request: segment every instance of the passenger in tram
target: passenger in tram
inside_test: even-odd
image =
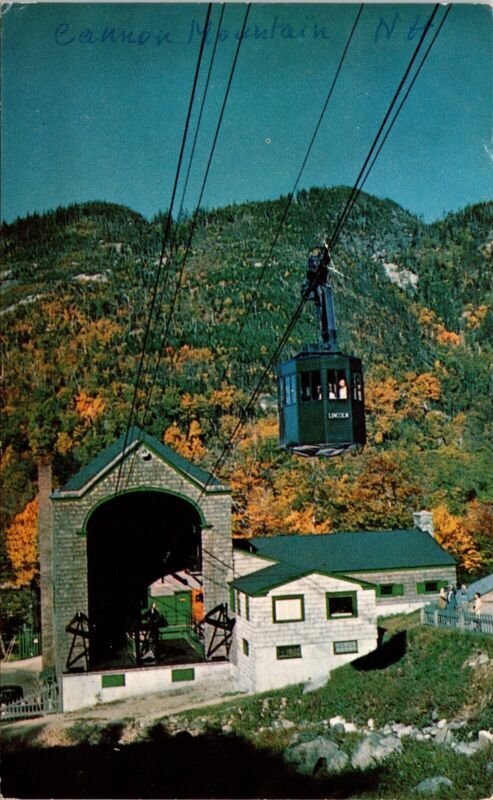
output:
[[[338,387],[338,393],[339,399],[343,400],[347,400],[348,396],[348,392],[347,385],[345,379],[341,379],[339,382]]]

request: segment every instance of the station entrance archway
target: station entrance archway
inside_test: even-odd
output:
[[[202,571],[201,534],[200,516],[194,506],[185,499],[163,491],[130,491],[109,499],[94,510],[87,523],[88,609],[91,632],[90,668],[95,669],[127,664],[130,638],[147,606],[149,585],[160,578],[187,570],[196,574]]]

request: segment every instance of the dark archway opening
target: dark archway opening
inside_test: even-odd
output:
[[[197,510],[185,500],[174,495],[155,491],[141,491],[128,493],[111,499],[97,508],[90,517],[87,527],[88,579],[88,594],[90,633],[90,670],[132,665],[132,654],[128,644],[135,640],[135,634],[149,601],[149,587],[158,579],[187,570],[196,574],[201,572],[201,522]]]

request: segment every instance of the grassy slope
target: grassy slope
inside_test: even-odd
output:
[[[361,669],[366,663],[345,666],[333,672],[327,687],[305,695],[298,686],[167,717],[149,731],[140,727],[138,716],[130,718],[121,703],[120,720],[115,713],[111,724],[71,715],[71,728],[65,731],[74,746],[56,747],[56,741],[47,742],[41,751],[26,734],[21,737],[14,731],[4,737],[5,789],[19,789],[17,796],[29,796],[29,767],[35,770],[38,792],[49,791],[53,797],[70,796],[62,791],[74,791],[71,769],[75,769],[89,794],[76,796],[113,796],[119,779],[118,796],[135,796],[132,788],[140,773],[142,780],[139,796],[292,797],[350,797],[362,800],[413,800],[413,787],[426,778],[441,775],[453,781],[453,789],[445,789],[435,797],[451,800],[478,800],[491,795],[493,752],[484,749],[472,757],[458,755],[445,746],[403,739],[403,752],[389,758],[381,767],[363,773],[349,770],[335,779],[303,780],[284,766],[280,755],[296,732],[328,734],[326,721],[338,713],[361,725],[373,718],[378,728],[393,721],[423,727],[442,718],[467,722],[455,735],[467,741],[476,736],[479,729],[493,728],[493,637],[434,630],[416,625],[416,615],[383,621],[394,662],[377,669]],[[335,742],[350,754],[358,739],[358,734],[329,733]],[[477,653],[488,653],[490,662],[477,668],[465,665]],[[169,736],[169,731],[195,728],[202,732],[196,736]],[[290,720],[294,726],[285,731],[272,725],[279,719]],[[223,725],[229,725],[230,734],[221,732]]]
[[[436,630],[419,626],[409,627],[409,619],[400,622],[397,618],[386,623],[387,631],[385,638],[395,662],[381,668],[367,669],[368,661],[363,659],[334,671],[326,687],[313,693],[303,694],[301,687],[295,687],[232,703],[205,714],[200,710],[187,715],[190,720],[205,717],[211,727],[229,724],[235,734],[279,752],[287,745],[295,729],[276,731],[269,726],[279,717],[293,721],[298,729],[307,727],[327,733],[323,722],[339,714],[359,725],[365,725],[371,717],[379,729],[387,723],[398,722],[423,728],[441,719],[465,721],[465,725],[455,736],[469,742],[482,729],[493,730],[493,637]],[[372,786],[354,796],[365,798],[392,798],[402,800],[413,797],[412,789],[423,779],[437,775],[447,776],[454,784],[453,790],[444,790],[438,797],[456,798],[487,798],[493,789],[492,774],[486,767],[493,759],[491,751],[486,750],[472,757],[458,755],[448,748],[427,741],[419,742],[405,738],[403,752],[390,758],[379,772],[378,787]],[[481,652],[489,654],[490,663],[479,667],[465,666],[468,659]],[[334,736],[338,744],[349,752],[354,745],[354,736]]]

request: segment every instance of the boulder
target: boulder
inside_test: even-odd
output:
[[[445,787],[451,788],[454,784],[449,779],[443,776],[438,776],[430,778],[424,780],[414,787],[413,791],[422,794],[434,794],[442,788]]]
[[[457,753],[468,756],[472,756],[476,754],[480,748],[479,742],[471,742],[469,743],[465,742],[453,743],[453,750]]]
[[[485,749],[493,745],[493,732],[486,730],[480,730],[478,733],[478,742],[481,748]]]
[[[385,735],[374,732],[360,742],[353,753],[351,763],[354,768],[365,769],[376,766],[393,753],[402,751],[402,745],[401,741],[397,736],[391,735]]]
[[[279,718],[272,723],[272,729],[277,730],[287,730],[296,727],[295,723],[289,720],[283,718]]]
[[[439,728],[436,734],[435,739],[436,744],[451,744],[454,740],[453,734],[447,724],[443,727]]]
[[[308,775],[312,775],[316,770],[318,775],[322,771],[327,773],[340,771],[344,769],[349,760],[347,755],[339,749],[335,743],[322,736],[317,736],[309,741],[291,745],[284,751],[283,758],[286,763],[290,764],[301,774]]]
[[[412,725],[395,724],[393,727],[393,732],[400,738],[407,737],[411,737],[415,738],[418,732],[416,728]]]

